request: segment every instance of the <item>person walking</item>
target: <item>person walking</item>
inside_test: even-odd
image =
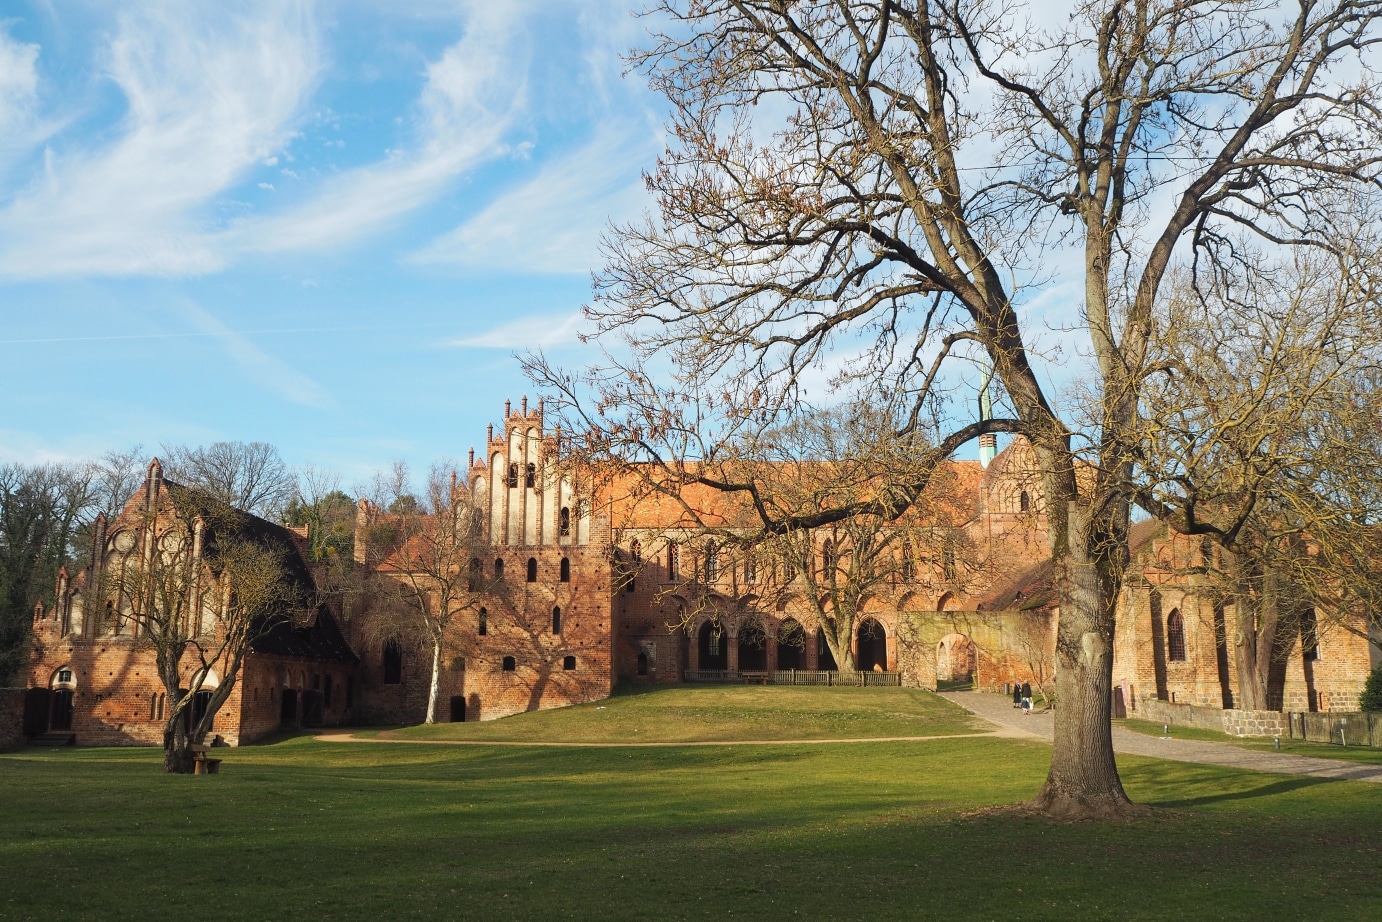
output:
[[[1012,706],[1015,708],[1021,708],[1021,687],[1019,683],[1014,682],[1012,685]]]
[[[1020,691],[1021,705],[1024,716],[1030,715],[1032,708],[1032,695],[1030,683],[1024,681],[1021,686]]]

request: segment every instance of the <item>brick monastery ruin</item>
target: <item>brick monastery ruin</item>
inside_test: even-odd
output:
[[[936,688],[938,683],[969,680],[982,689],[1025,680],[1050,685],[1056,618],[1045,523],[1025,444],[1018,439],[996,455],[991,437],[980,447],[984,462],[953,461],[947,471],[964,515],[959,527],[970,545],[983,548],[990,566],[971,574],[951,559],[917,560],[867,601],[851,643],[859,674],[840,676],[807,608],[788,595],[761,606],[751,562],[723,563],[713,543],[653,507],[630,505],[601,495],[581,497],[552,461],[556,443],[526,402],[510,413],[467,472],[470,494],[483,513],[488,558],[471,564],[504,575],[505,591],[462,616],[447,637],[438,720],[481,720],[605,698],[618,683],[673,683],[687,681],[852,682]],[[144,485],[115,520],[97,527],[90,569],[58,580],[53,604],[36,610],[24,732],[70,731],[81,744],[159,744],[167,702],[150,653],[120,617],[98,617],[108,601],[84,598],[121,559],[152,545],[161,507],[179,487],[166,481],[156,460]],[[328,601],[254,644],[230,697],[216,716],[215,731],[231,744],[251,741],[283,727],[419,722],[423,716],[431,674],[429,653],[377,638],[359,618],[345,619],[337,602]],[[1204,545],[1148,522],[1134,528],[1134,559],[1120,607],[1114,658],[1115,713],[1160,714],[1159,703],[1230,709],[1238,696],[1232,618],[1207,590]],[[1360,621],[1347,630],[1334,618],[1307,612],[1273,671],[1270,704],[1288,711],[1354,710],[1364,680],[1379,656]],[[292,549],[291,577],[313,598],[318,574],[307,561],[306,534],[251,517],[258,536]],[[390,548],[371,548],[363,531],[357,531],[356,562],[380,579],[390,579]]]

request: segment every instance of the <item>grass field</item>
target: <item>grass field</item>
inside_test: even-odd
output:
[[[965,734],[991,729],[961,708],[922,690],[894,688],[842,688],[695,685],[640,689],[591,704],[532,713],[494,721],[434,724],[378,733],[383,738],[574,742],[657,742],[887,738]]]
[[[1228,743],[1242,748],[1263,751],[1271,751],[1277,748],[1274,741],[1266,738],[1238,737],[1212,730],[1171,726],[1135,719],[1119,719],[1114,724],[1139,733],[1156,736],[1168,735],[1174,738]],[[1341,746],[1290,739],[1281,739],[1280,751],[1296,755],[1333,759],[1370,764],[1382,764],[1382,749],[1362,746]]]
[[[1123,778],[1135,799],[1163,808],[1137,822],[1058,825],[1031,817],[975,812],[1031,796],[1045,774],[1048,746],[982,737],[919,742],[752,747],[548,749],[319,742],[306,737],[228,751],[220,776],[164,776],[154,750],[26,750],[0,755],[0,918],[205,919],[814,919],[1375,919],[1382,901],[1382,788],[1141,759],[1122,759]],[[855,706],[847,690],[822,689],[814,707]],[[671,714],[687,704],[673,691],[638,702],[662,702]],[[547,736],[551,714],[510,719],[514,728],[530,721]],[[935,727],[955,727],[947,708],[935,708]]]

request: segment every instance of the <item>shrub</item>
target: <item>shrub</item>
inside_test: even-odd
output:
[[[1365,684],[1363,693],[1360,697],[1360,709],[1366,711],[1382,711],[1382,666],[1378,666],[1370,674]]]

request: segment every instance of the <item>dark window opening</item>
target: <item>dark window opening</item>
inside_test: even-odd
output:
[[[634,539],[630,546],[630,553],[631,557],[634,562],[641,562],[641,543],[638,539]]]
[[[667,563],[668,579],[674,581],[679,579],[679,548],[676,543],[672,542],[668,544],[667,557]]]
[[[403,658],[401,648],[396,640],[389,640],[385,645],[383,651],[383,684],[390,685],[401,684]]]
[[[477,558],[471,558],[469,565],[467,587],[468,591],[475,591],[479,589],[482,575],[482,566],[481,561]]]
[[[942,551],[942,570],[944,580],[948,582],[954,582],[957,576],[955,547],[951,544],[947,543]]]
[[[643,652],[639,652],[637,659],[637,675],[642,676],[648,675],[649,664],[647,654]]]
[[[478,635],[483,636],[487,635],[487,610],[483,607],[479,610],[478,619]]]
[[[528,463],[526,467],[525,485],[529,489],[534,489],[536,486],[536,465],[533,463]]]
[[[1178,609],[1173,609],[1167,619],[1167,656],[1170,661],[1186,661],[1185,637],[1183,619]]]
[[[510,463],[508,467],[507,481],[507,485],[509,489],[517,488],[519,475],[518,472],[518,465],[515,463]]]
[[[1030,511],[1030,497],[1027,491],[1023,490],[1020,494],[1019,499],[1019,507],[1021,512],[1025,513]]]
[[[504,576],[504,562],[502,558],[494,561],[493,571],[495,580],[502,580]]]
[[[573,671],[576,667],[576,656],[566,656],[563,660],[563,670],[568,671]]]
[[[559,580],[562,582],[570,582],[570,562],[568,558],[562,558],[559,567]]]
[[[552,613],[552,634],[561,634],[561,610],[559,606],[554,606]]]
[[[466,698],[462,695],[452,696],[450,700],[451,722],[464,722],[466,715]]]
[[[626,593],[631,593],[635,592],[636,585],[636,581],[634,578],[630,577],[627,582],[625,588]]]
[[[571,517],[569,507],[561,507],[558,518],[559,530],[559,535],[564,537],[570,535],[571,531]]]
[[[1301,636],[1302,656],[1305,661],[1318,661],[1320,657],[1318,638],[1318,628],[1316,616],[1314,609],[1310,608],[1303,613],[1301,619]]]
[[[827,539],[822,546],[821,557],[822,568],[821,579],[828,582],[834,579],[837,561],[836,561],[834,541]]]
[[[537,581],[538,568],[538,564],[535,558],[529,558],[527,562],[526,577],[526,581],[530,583]]]
[[[511,672],[516,670],[516,659],[512,656],[504,656],[502,663],[502,671]]]
[[[707,583],[714,583],[718,578],[719,573],[718,550],[716,543],[713,540],[706,545],[705,555],[705,578]]]

